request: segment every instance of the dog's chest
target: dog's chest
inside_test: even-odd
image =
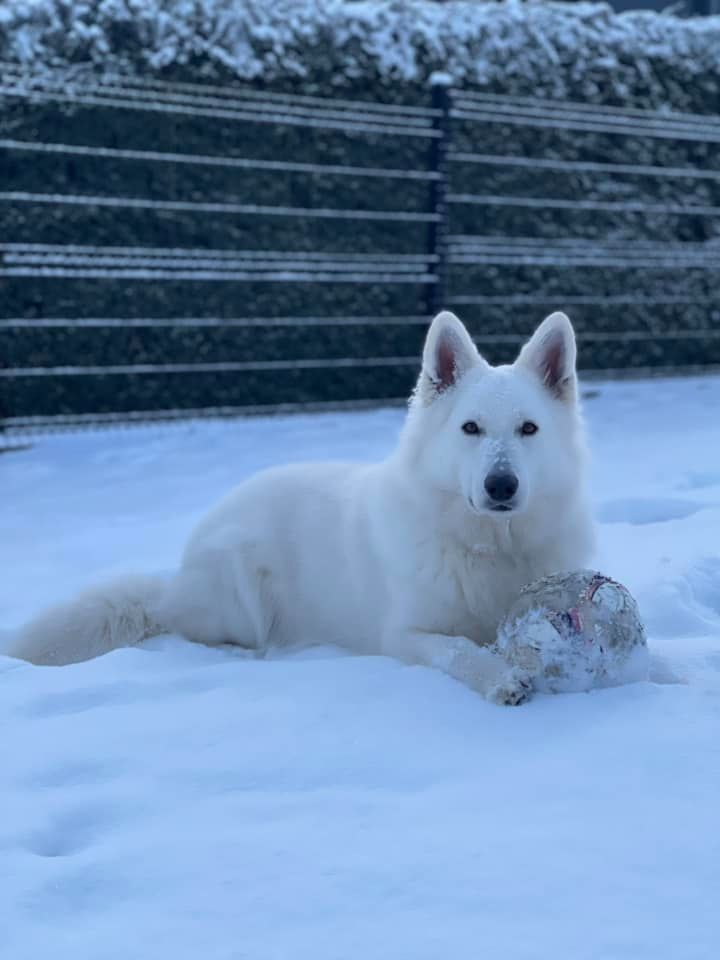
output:
[[[447,554],[445,558],[443,583],[444,607],[448,632],[465,635],[484,643],[494,639],[495,631],[499,622],[509,609],[522,587],[536,577],[533,560],[526,555],[485,548],[477,548]]]

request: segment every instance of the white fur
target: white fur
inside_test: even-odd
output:
[[[463,325],[450,313],[440,313],[428,331],[422,370],[397,449],[386,461],[374,465],[330,464],[288,466],[260,473],[238,487],[201,522],[189,541],[179,571],[166,585],[156,577],[101,587],[72,605],[49,612],[23,630],[11,653],[38,663],[70,662],[168,630],[206,644],[232,643],[260,654],[269,647],[334,642],[359,653],[391,655],[405,662],[437,667],[496,701],[517,702],[526,695],[523,680],[487,649],[501,620],[522,586],[536,577],[585,565],[592,545],[592,528],[584,490],[584,443],[575,382],[575,346],[572,328],[564,314],[553,314],[540,327],[512,366],[492,367],[481,358]],[[514,510],[501,514],[490,510],[484,487],[486,475],[497,469],[514,472],[519,481]],[[538,434],[524,437],[517,431],[526,419],[538,424]],[[475,421],[484,433],[468,436],[461,428],[466,421]]]

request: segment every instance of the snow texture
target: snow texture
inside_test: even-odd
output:
[[[504,90],[604,102],[633,102],[642,106],[672,104],[708,112],[716,110],[720,64],[720,18],[684,19],[647,12],[616,14],[603,3],[485,2],[466,0],[367,0],[358,3],[341,0],[204,0],[15,0],[0,5],[0,56],[38,71],[49,67],[70,68],[89,63],[105,74],[160,73],[200,80],[221,77],[232,79],[313,83],[342,87],[363,83],[427,85],[433,73],[448,74],[454,82]]]
[[[474,960],[479,956],[524,960],[711,960],[720,941],[720,838],[717,801],[720,784],[720,378],[603,385],[585,405],[591,433],[594,502],[602,522],[597,567],[627,584],[639,601],[653,658],[653,681],[536,699],[515,710],[493,706],[438,672],[376,658],[349,658],[328,647],[292,657],[253,661],[168,638],[66,668],[40,668],[0,659],[0,955],[9,960],[158,960],[286,960]],[[249,472],[290,459],[377,458],[391,450],[403,413],[386,411],[128,429],[33,438],[30,449],[0,456],[0,623],[7,628],[98,579],[128,570],[168,570],[175,565],[191,527],[209,505]]]

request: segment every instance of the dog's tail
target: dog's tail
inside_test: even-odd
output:
[[[52,607],[12,635],[3,645],[6,655],[41,665],[62,665],[91,659],[116,648],[135,645],[146,639],[168,631],[162,624],[158,612],[168,578],[152,575],[137,575],[120,578],[86,591],[73,602]]]

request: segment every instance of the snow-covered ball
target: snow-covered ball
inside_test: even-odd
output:
[[[535,690],[549,693],[586,691],[594,687],[610,686],[646,678],[648,670],[648,654],[645,633],[636,602],[625,587],[600,573],[585,570],[545,577],[525,586],[498,629],[497,648],[506,660],[531,676]]]

